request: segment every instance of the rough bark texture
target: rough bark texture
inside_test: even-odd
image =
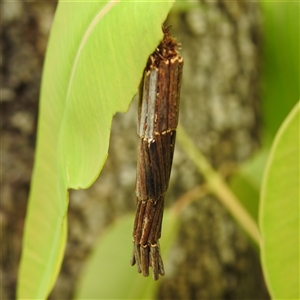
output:
[[[232,163],[238,163],[246,159],[257,148],[259,123],[258,70],[260,18],[257,4],[249,2],[200,2],[196,8],[185,13],[179,12],[170,16],[169,23],[173,25],[172,33],[182,45],[182,54],[185,60],[182,89],[180,120],[197,145],[210,159],[215,167],[223,170]],[[2,258],[1,265],[1,299],[14,299],[17,273],[21,249],[21,241],[34,153],[38,99],[42,65],[48,31],[55,7],[54,2],[33,3],[12,2],[1,4],[3,32],[1,42],[1,70],[3,77],[1,88],[1,140],[2,167],[1,200]],[[180,232],[171,256],[164,259],[171,267],[164,278],[157,298],[162,299],[267,299],[268,295],[264,286],[258,256],[252,248],[247,238],[216,199],[208,195],[200,197],[182,213]],[[77,279],[88,253],[93,246],[99,234],[109,223],[123,214],[135,209],[135,195],[134,191],[138,137],[136,133],[137,105],[135,100],[127,114],[117,114],[113,124],[109,157],[99,178],[89,190],[71,192],[69,215],[69,231],[68,242],[61,272],[50,299],[71,299]],[[166,197],[167,205],[171,205],[182,195],[201,183],[201,178],[178,145],[175,151],[171,180]],[[127,243],[131,243],[130,235]]]

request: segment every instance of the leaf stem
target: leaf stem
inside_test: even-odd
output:
[[[198,149],[190,138],[181,125],[178,125],[176,138],[180,145],[187,155],[196,166],[199,172],[203,175],[206,180],[208,189],[212,192],[227,209],[236,220],[257,245],[260,247],[261,239],[257,224],[244,208],[223,179],[213,168],[202,153]]]

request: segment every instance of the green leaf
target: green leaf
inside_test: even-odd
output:
[[[269,290],[274,299],[299,299],[299,191],[299,125],[300,103],[298,103],[288,116],[280,128],[275,138],[265,172],[261,194],[260,213],[260,226],[262,237],[261,255],[264,273]]]
[[[268,155],[268,149],[262,148],[250,160],[246,161],[234,175],[229,179],[229,184],[234,193],[243,205],[255,220],[258,220],[259,194],[261,186],[263,173]]]
[[[149,54],[154,51],[162,37],[161,25],[172,5],[172,1],[157,2],[153,1],[142,2],[128,1],[77,1],[67,2],[61,1],[58,5],[50,37],[44,69],[41,93],[36,155],[26,219],[21,262],[18,281],[18,297],[24,299],[45,299],[52,289],[59,271],[65,247],[67,226],[68,189],[86,188],[91,185],[99,174],[107,155],[112,116],[118,111],[126,111],[137,89]]]
[[[101,237],[85,269],[82,273],[75,299],[154,299],[156,292],[161,280],[155,281],[150,278],[146,278],[137,272],[136,267],[131,267],[129,263],[133,245],[129,238],[132,236],[134,215],[130,214],[120,220],[108,229],[106,233]],[[166,210],[164,216],[161,242],[161,246],[163,257],[168,253],[176,235],[178,218],[173,211]],[[168,265],[165,265],[166,273],[168,273]]]
[[[258,211],[259,196],[259,192],[253,184],[242,173],[236,173],[231,179],[230,177],[229,185],[236,196],[244,207],[252,217],[253,219],[257,221]]]
[[[260,1],[262,9],[263,23],[263,58],[262,63],[263,69],[262,96],[264,128],[265,132],[273,139],[280,125],[298,100],[300,96],[299,93],[299,16],[300,6],[299,1],[275,1]]]

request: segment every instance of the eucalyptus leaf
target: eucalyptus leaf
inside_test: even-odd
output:
[[[299,126],[300,102],[293,109],[280,128],[274,140],[264,176],[263,184],[261,193],[260,214],[260,228],[262,237],[261,256],[264,273],[269,290],[274,299],[299,299],[299,191]]]
[[[136,1],[61,1],[58,5],[49,41],[43,75],[39,113],[37,147],[24,232],[23,248],[18,281],[18,298],[27,299],[43,299],[47,297],[53,286],[60,268],[66,243],[68,196],[68,189],[86,188],[91,185],[99,174],[107,156],[111,123],[113,115],[119,111],[126,111],[137,89],[149,54],[154,51],[162,37],[161,26],[174,1],[157,2],[153,1],[140,2]]]

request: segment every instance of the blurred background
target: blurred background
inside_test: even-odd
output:
[[[180,214],[178,231],[166,258],[163,252],[167,275],[154,284],[151,278],[142,278],[129,264],[131,253],[131,230],[135,205],[135,195],[134,191],[138,137],[136,133],[137,103],[135,98],[127,114],[118,114],[114,118],[108,159],[100,176],[88,190],[71,191],[70,197],[68,242],[60,275],[49,299],[71,299],[75,297],[91,298],[78,290],[93,251],[105,239],[109,251],[93,274],[99,295],[93,298],[130,298],[126,287],[122,290],[121,283],[126,279],[127,288],[132,283],[131,290],[144,285],[136,294],[136,298],[179,299],[269,299],[261,269],[258,251],[220,203],[204,190],[202,177],[178,145],[176,147],[170,184],[166,197],[166,207],[171,208],[179,199],[191,202]],[[166,23],[172,25],[172,33],[182,45],[181,53],[185,61],[181,95],[180,122],[198,147],[220,173],[232,183],[232,187],[241,198],[247,199],[245,205],[256,220],[259,191],[241,185],[233,178],[240,168],[258,154],[266,152],[279,126],[299,98],[299,3],[251,2],[230,2],[218,0],[214,2],[199,1],[189,4],[178,2],[170,13]],[[37,125],[39,92],[44,58],[49,34],[56,6],[56,2],[1,2],[2,33],[1,38],[1,227],[1,299],[15,299],[17,275],[22,247],[22,235],[34,156]],[[117,258],[124,255],[126,267],[122,268]],[[116,265],[100,265],[105,260],[113,260]],[[101,285],[112,294],[101,294]],[[265,162],[262,158],[260,165],[262,171]],[[120,293],[115,297],[114,290]],[[129,233],[123,236],[129,227]]]

